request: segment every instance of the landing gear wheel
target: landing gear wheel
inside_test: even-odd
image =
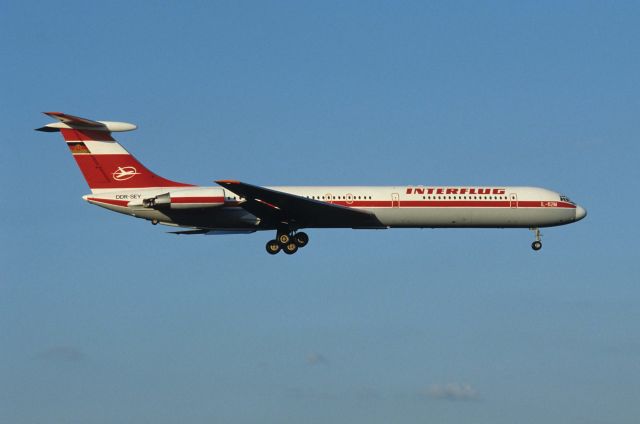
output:
[[[538,227],[531,227],[530,229],[534,232],[535,236],[535,240],[531,245],[532,249],[535,251],[539,251],[542,247],[541,237],[542,237],[540,230]]]
[[[152,219],[151,221],[152,225],[157,225],[159,222],[159,220],[157,219]]]
[[[287,244],[283,247],[283,250],[286,254],[290,255],[296,253],[298,249],[298,245],[294,242],[292,240],[291,242]]]
[[[308,243],[309,242],[309,238],[307,234],[303,232],[300,232],[295,234],[293,238],[295,242],[299,248],[305,247]]]
[[[266,245],[266,249],[268,253],[274,255],[280,252],[281,248],[281,245],[275,240],[270,240]]]
[[[277,240],[283,247],[287,245],[291,240],[291,238],[288,234],[284,233],[278,234],[277,239]]]
[[[282,250],[288,255],[291,255],[297,252],[299,248],[306,246],[309,242],[309,238],[307,234],[303,232],[296,233],[294,228],[281,227],[277,229],[275,240],[272,240],[267,243],[266,248],[267,252],[271,254],[275,254]]]

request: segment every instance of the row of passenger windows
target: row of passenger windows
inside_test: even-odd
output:
[[[494,200],[505,200],[509,199],[505,196],[422,196],[423,200],[442,200],[440,199],[449,200],[481,200],[485,199]]]
[[[317,200],[363,200],[372,199],[372,197],[370,196],[307,196],[309,195],[305,196],[310,199]]]

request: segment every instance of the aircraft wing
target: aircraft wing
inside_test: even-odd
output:
[[[296,195],[236,181],[226,180],[220,180],[215,182],[244,199],[240,206],[263,221],[277,226],[282,223],[300,228],[317,227],[373,228],[386,228],[376,217],[373,213],[365,211],[319,201]]]

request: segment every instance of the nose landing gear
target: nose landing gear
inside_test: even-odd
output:
[[[531,245],[531,246],[534,251],[538,251],[542,248],[541,235],[539,228],[535,227],[537,228],[531,228],[532,231],[534,231],[536,239],[535,240]]]
[[[283,232],[278,232],[276,239],[268,241],[266,245],[266,249],[268,253],[274,255],[278,253],[282,250],[285,254],[291,255],[297,252],[299,248],[305,247],[309,243],[309,238],[307,234],[303,232],[291,232],[287,233]]]

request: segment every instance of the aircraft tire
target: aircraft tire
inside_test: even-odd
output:
[[[303,232],[299,232],[294,235],[294,240],[298,247],[300,248],[304,247],[308,244],[309,240],[309,238],[307,234]]]
[[[283,249],[283,250],[286,254],[291,255],[297,252],[298,248],[298,245],[294,242],[292,241],[284,246]]]
[[[266,249],[269,254],[274,255],[278,253],[279,253],[282,248],[278,241],[274,240],[270,240],[266,245]]]
[[[534,241],[531,246],[534,251],[539,251],[542,247],[542,243],[539,241]]]
[[[280,244],[283,247],[287,245],[291,240],[291,236],[290,238],[289,234],[283,233],[277,235],[277,240]]]

